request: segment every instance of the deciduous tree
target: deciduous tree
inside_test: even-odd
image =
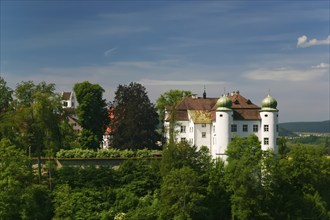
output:
[[[106,127],[109,121],[108,114],[106,106],[106,101],[103,97],[104,89],[100,85],[96,84],[92,84],[87,81],[82,82],[74,84],[74,91],[76,95],[79,105],[77,108],[77,113],[80,124],[84,130],[89,130],[85,134],[89,135],[82,139],[86,140],[91,139],[90,148],[97,149],[99,146]],[[94,138],[90,138],[91,134],[96,136],[99,142],[98,144],[95,144]]]
[[[6,81],[0,76],[0,109],[0,115],[8,109],[9,105],[12,100],[12,95],[13,91],[6,85]]]
[[[113,131],[113,143],[114,147],[119,148],[138,149],[149,148],[149,149],[157,147],[156,143],[159,139],[159,135],[156,131],[158,124],[158,115],[153,104],[150,101],[145,88],[141,84],[132,82],[128,85],[119,85],[115,94],[115,98],[114,102],[116,103],[114,111],[114,119],[111,124]]]

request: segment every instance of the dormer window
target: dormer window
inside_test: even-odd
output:
[[[239,101],[237,100],[236,99],[234,103],[236,104],[239,104]]]
[[[247,104],[252,104],[251,100],[249,98],[247,101]]]

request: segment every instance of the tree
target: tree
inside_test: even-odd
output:
[[[156,106],[160,117],[160,121],[164,124],[165,116],[165,109],[167,109],[169,114],[169,135],[170,140],[168,141],[171,143],[175,140],[174,133],[174,129],[176,120],[175,115],[175,111],[174,111],[176,106],[184,97],[191,96],[191,91],[181,90],[171,90],[167,92],[166,92],[159,97],[156,102]],[[163,128],[163,134],[165,131],[163,126]]]
[[[92,84],[87,81],[79,83],[74,84],[74,91],[76,95],[79,105],[77,108],[77,113],[80,124],[84,130],[89,130],[85,134],[89,135],[83,140],[88,140],[88,139],[92,140],[90,148],[96,149],[99,148],[99,144],[101,142],[104,132],[109,121],[106,102],[103,98],[104,89],[100,85],[96,84]],[[95,143],[94,138],[90,137],[95,135],[99,142],[98,144]]]
[[[20,212],[22,205],[21,198],[24,193],[25,188],[30,184],[32,177],[32,171],[30,166],[30,162],[29,158],[25,155],[23,151],[12,145],[8,139],[2,139],[0,142],[0,207],[0,219],[20,219]]]
[[[188,167],[183,167],[179,169],[174,169],[167,174],[164,178],[163,182],[161,186],[161,191],[160,200],[162,209],[161,210],[161,219],[182,219],[182,220],[195,218],[199,215],[205,211],[201,205],[205,199],[203,187],[201,185],[199,181],[198,175],[195,171]]]
[[[184,98],[188,96],[191,96],[191,91],[181,90],[170,90],[160,95],[156,102],[156,107],[158,111],[160,118],[161,121],[163,121],[165,116],[165,108],[167,108],[174,109],[178,103],[179,102]]]
[[[279,206],[282,210],[279,217],[281,219],[295,218],[296,219],[304,218],[309,219],[329,219],[330,215],[329,209],[330,205],[330,192],[329,188],[330,182],[330,161],[325,155],[325,149],[308,146],[294,145],[291,149],[287,156],[280,159],[277,179],[278,185],[275,193],[282,196],[278,197],[279,202]]]
[[[235,137],[230,143],[227,150],[228,160],[227,158],[228,164],[226,167],[227,191],[231,193],[231,201],[232,219],[258,219],[265,215],[262,204],[263,200],[263,195],[261,179],[261,162],[260,164],[262,153],[260,143],[258,139],[255,135],[251,135],[247,138]]]
[[[0,134],[2,138],[7,138],[18,147],[25,150],[29,155],[33,154],[38,157],[39,163],[39,181],[41,178],[41,169],[40,158],[47,152],[47,156],[53,156],[55,152],[62,146],[62,141],[60,127],[60,123],[64,120],[62,107],[59,94],[55,93],[55,85],[42,82],[38,84],[35,84],[31,81],[18,83],[15,92],[16,99],[12,101],[10,110],[1,118],[0,129]]]
[[[6,85],[6,81],[0,76],[0,95],[1,93],[0,100],[0,114],[4,112],[8,109],[9,105],[12,100],[12,95],[13,91]]]
[[[115,98],[114,103],[116,103],[114,111],[114,118],[111,123],[111,127],[113,130],[113,144],[115,148],[130,149],[157,148],[156,142],[159,140],[159,135],[156,131],[158,124],[158,115],[153,104],[150,101],[145,88],[141,84],[132,82],[128,85],[119,85],[115,94]]]
[[[205,206],[208,207],[208,215],[207,219],[222,220],[231,219],[231,207],[230,194],[226,190],[227,185],[225,180],[225,163],[221,160],[217,159],[212,162],[212,166],[210,167],[208,184],[206,202]]]

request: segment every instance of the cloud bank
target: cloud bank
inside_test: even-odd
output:
[[[326,73],[329,72],[329,64],[325,63],[321,63],[317,65],[307,69],[303,69],[281,68],[276,68],[272,69],[262,68],[246,72],[242,75],[246,78],[254,80],[259,80],[280,81],[307,81],[315,79],[322,76]]]
[[[314,38],[315,39],[308,40],[308,37],[305,35],[302,36],[297,39],[297,47],[304,48],[313,46],[322,45],[329,45],[330,43],[330,34],[326,39],[322,40],[318,40]]]

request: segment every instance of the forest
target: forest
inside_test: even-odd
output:
[[[258,138],[253,135],[246,138],[235,137],[228,147],[226,163],[219,159],[212,159],[206,147],[197,148],[186,142],[172,142],[161,147],[155,143],[160,137],[158,112],[167,105],[174,105],[180,97],[189,91],[170,91],[162,95],[155,106],[151,103],[143,86],[137,83],[126,85],[119,85],[115,95],[116,119],[110,121],[106,112],[107,104],[102,96],[104,89],[98,85],[87,82],[77,83],[74,88],[79,104],[77,114],[84,131],[77,135],[66,119],[66,113],[63,109],[59,95],[55,91],[55,85],[43,82],[36,84],[31,81],[18,83],[14,91],[6,85],[4,79],[0,78],[0,213],[0,219],[155,219],[175,219],[179,220],[194,219],[330,219],[330,173],[329,142],[327,138],[315,145],[281,138],[279,142],[279,154],[275,154],[271,151],[262,151]],[[100,152],[99,143],[101,135],[110,123],[114,131],[112,155],[122,151],[128,157],[119,167],[103,166],[88,166],[76,167],[64,166],[58,169],[52,162],[44,165],[32,166],[32,158],[53,157],[73,151],[97,156]],[[154,152],[161,150],[162,160],[146,160],[149,151]],[[135,129],[132,118],[139,124],[139,129]]]

